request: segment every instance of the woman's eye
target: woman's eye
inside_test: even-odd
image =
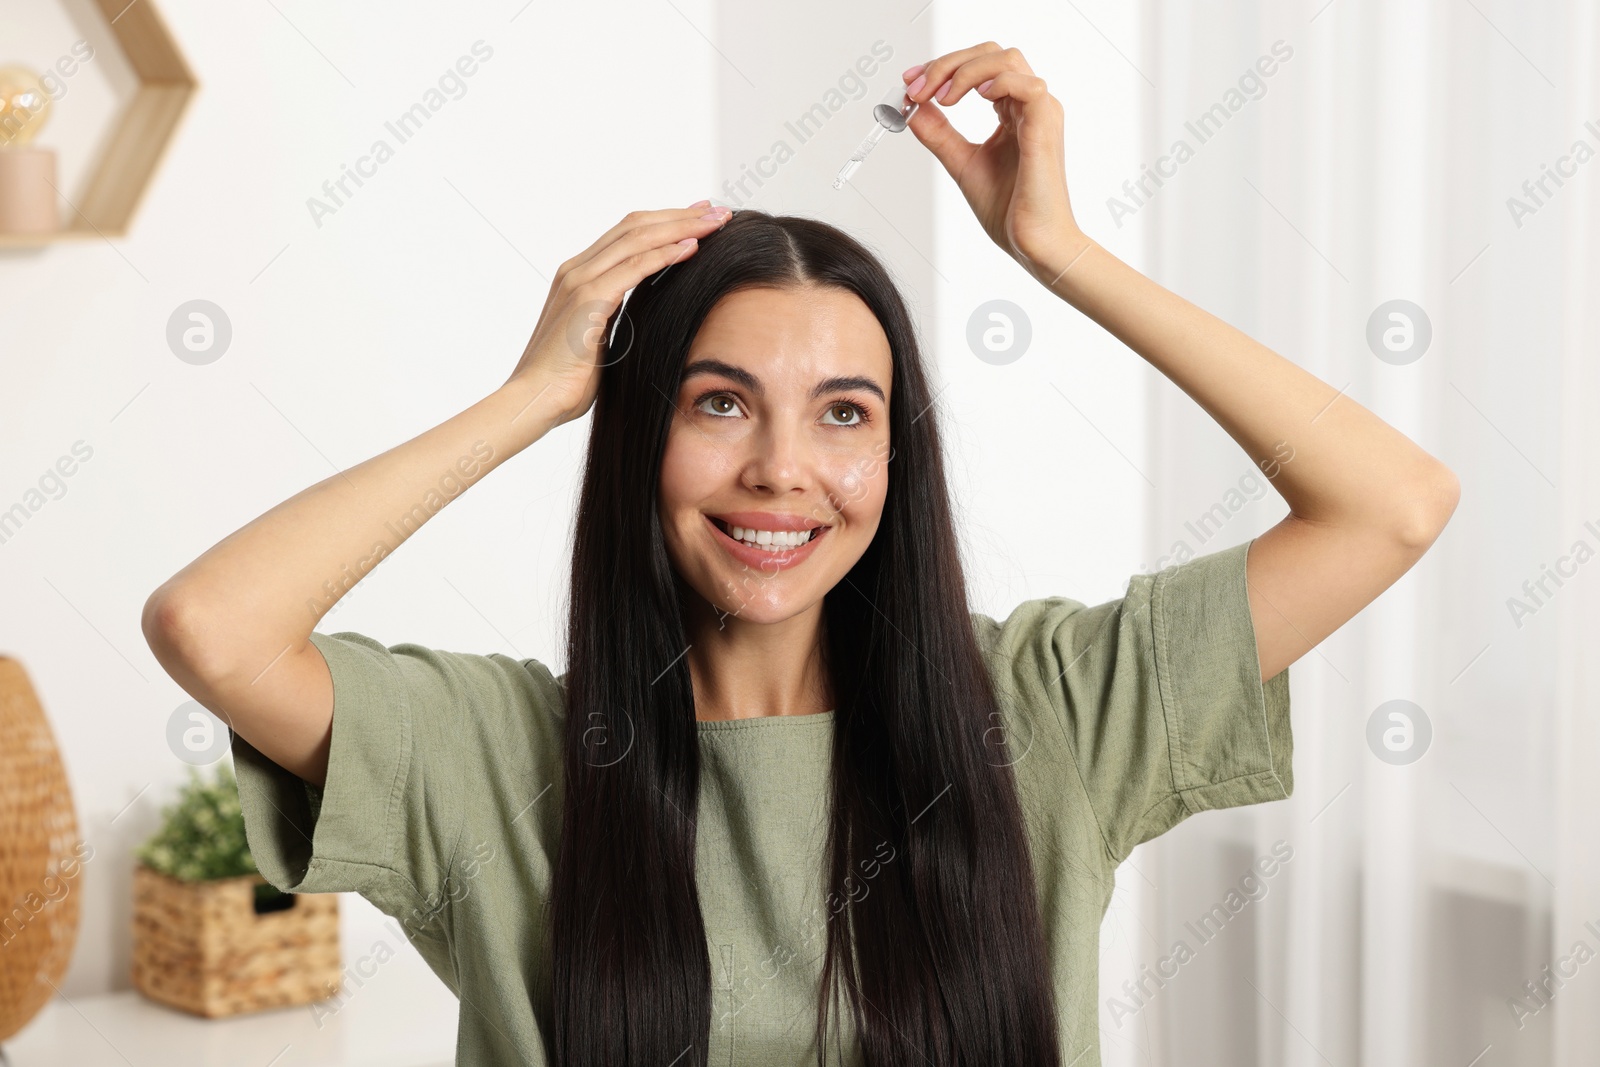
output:
[[[709,414],[726,417],[738,414],[738,406],[735,400],[728,394],[714,394],[704,398],[698,406],[699,410],[704,411]],[[707,405],[713,405],[714,409],[708,410]]]
[[[696,410],[715,417],[730,418],[740,417],[742,412],[736,397],[727,393],[712,393],[703,396],[695,405]],[[870,419],[864,409],[854,402],[840,402],[826,409],[832,425],[851,427],[863,425]]]
[[[831,406],[828,413],[836,416],[843,413],[841,420],[835,424],[844,425],[855,425],[862,421],[862,412],[856,405],[848,403],[842,403]]]

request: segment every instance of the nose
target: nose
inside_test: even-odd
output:
[[[810,476],[812,458],[808,439],[803,429],[788,420],[767,420],[759,431],[747,439],[751,450],[744,463],[744,481],[750,489],[777,495],[796,490],[803,490]]]

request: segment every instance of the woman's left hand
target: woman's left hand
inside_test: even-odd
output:
[[[907,94],[921,105],[908,123],[912,131],[953,177],[988,236],[1025,268],[1049,286],[1051,265],[1084,241],[1070,206],[1064,171],[1063,109],[1016,48],[1003,49],[992,41],[970,48],[952,52],[906,72]],[[957,132],[937,105],[949,107],[971,90],[993,103],[1001,124],[981,146],[970,142]]]

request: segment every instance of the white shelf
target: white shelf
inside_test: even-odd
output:
[[[319,1006],[303,1005],[214,1020],[203,1019],[154,1002],[135,991],[92,996],[56,997],[3,1048],[13,1067],[278,1067],[449,1067],[453,1063],[459,1005],[455,997],[413,952],[402,952],[383,962],[369,978],[354,974],[348,959],[343,993]]]

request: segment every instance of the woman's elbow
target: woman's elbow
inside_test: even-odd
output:
[[[1460,499],[1460,482],[1454,472],[1441,463],[1428,478],[1418,483],[1408,495],[1402,507],[1398,509],[1401,516],[1397,536],[1402,543],[1419,554],[1425,552],[1438,538],[1454,513]]]
[[[190,677],[205,677],[208,670],[205,636],[209,629],[198,608],[192,600],[164,585],[150,595],[143,606],[141,617],[141,629],[148,645],[159,663],[171,674],[176,670]]]

